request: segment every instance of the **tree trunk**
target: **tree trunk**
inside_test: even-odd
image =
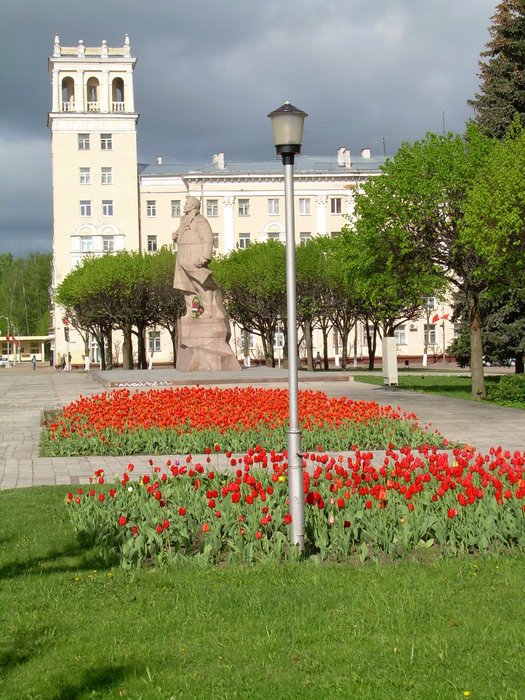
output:
[[[273,350],[273,331],[271,330],[269,334],[264,333],[261,337],[262,342],[265,361],[265,365],[268,367],[275,367],[275,362]]]
[[[100,358],[100,370],[106,370],[105,350],[104,335],[104,331],[102,326],[100,326],[97,333],[96,338],[97,342],[99,346]]]
[[[368,321],[367,319],[365,323],[366,331],[367,342],[368,352],[368,369],[373,371],[375,363],[375,357],[377,342],[377,338],[376,327],[374,323],[374,333],[372,338],[369,327]]]
[[[132,337],[131,324],[127,324],[122,328],[123,336],[123,345],[122,349],[123,359],[123,369],[129,370],[133,370],[133,358],[132,341]]]
[[[108,369],[113,369],[113,362],[112,339],[112,329],[110,325],[106,330],[107,346],[107,350],[106,363]]]
[[[481,333],[481,326],[479,304],[479,294],[474,290],[466,288],[466,301],[467,305],[470,334],[471,348],[471,356],[470,360],[472,389],[472,397],[477,399],[486,398],[486,391],[483,367],[483,353]]]
[[[518,374],[524,374],[524,358],[523,354],[519,352],[517,355],[515,359],[515,373]]]
[[[176,368],[177,358],[178,338],[177,329],[176,325],[169,330],[172,343],[173,351],[173,367]]]
[[[348,356],[348,340],[349,334],[351,329],[347,328],[345,324],[343,329],[343,333],[341,333],[342,350],[341,355],[341,366],[343,370],[347,370]]]
[[[137,336],[138,369],[147,369],[146,347],[145,338],[145,326],[141,326],[137,328],[138,331]]]
[[[307,355],[307,365],[306,369],[313,372],[313,341],[312,324],[309,320],[304,323],[304,335],[306,343]]]
[[[329,370],[328,355],[328,329],[324,326],[322,330],[323,346],[323,362],[324,370],[327,371]]]

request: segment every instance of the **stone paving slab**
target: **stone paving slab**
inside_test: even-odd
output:
[[[60,408],[82,395],[90,395],[112,387],[127,386],[133,391],[143,390],[153,386],[192,385],[232,386],[246,384],[266,386],[287,386],[287,370],[262,367],[244,369],[239,373],[181,373],[169,368],[140,371],[114,370],[110,372],[90,371],[59,372],[42,363],[34,372],[28,363],[0,370],[0,489],[49,484],[86,484],[96,469],[103,468],[110,481],[118,474],[122,475],[129,462],[136,466],[132,474],[134,480],[151,471],[149,456],[130,456],[39,457],[39,441],[42,411]],[[394,387],[386,387],[355,382],[351,374],[318,371],[311,373],[299,371],[299,389],[322,390],[330,396],[346,396],[355,400],[375,401],[383,405],[391,405],[418,416],[420,425],[431,425],[451,441],[476,447],[479,451],[487,453],[491,447],[500,445],[511,452],[525,452],[525,411],[405,391]],[[211,464],[216,468],[227,469],[231,467],[224,455],[213,455]],[[163,467],[170,458],[173,463],[177,456],[153,456],[154,464]],[[206,463],[206,455],[194,455],[193,462]],[[385,452],[375,451],[377,462],[382,463]],[[441,367],[435,373],[444,373]]]

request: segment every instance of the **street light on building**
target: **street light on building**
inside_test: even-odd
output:
[[[299,428],[298,405],[298,365],[297,342],[296,298],[295,243],[293,169],[295,154],[300,153],[303,132],[304,120],[308,114],[287,102],[267,116],[271,118],[276,153],[281,156],[284,167],[285,202],[287,310],[287,321],[289,406],[289,426],[287,435],[289,497],[291,521],[290,531],[292,544],[298,545],[300,550],[304,550],[304,494],[301,443],[301,433]]]

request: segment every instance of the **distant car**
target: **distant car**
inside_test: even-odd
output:
[[[492,363],[488,358],[484,357],[483,360],[483,366],[488,367],[492,366]]]
[[[516,362],[515,358],[508,358],[504,360],[502,364],[506,367],[515,367]]]
[[[8,362],[7,358],[2,358],[4,357],[0,356],[0,367],[6,367],[8,366]]]

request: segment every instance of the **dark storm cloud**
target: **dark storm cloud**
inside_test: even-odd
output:
[[[23,254],[32,249],[50,250],[52,218],[50,175],[50,138],[45,122],[52,98],[46,64],[57,32],[63,45],[75,45],[81,38],[88,47],[106,39],[110,46],[121,46],[126,32],[130,35],[132,54],[138,58],[135,74],[135,104],[140,116],[138,131],[139,161],[150,162],[161,153],[167,162],[208,162],[215,151],[224,151],[227,159],[273,158],[271,131],[266,114],[287,99],[310,113],[305,126],[304,153],[328,153],[343,145],[357,151],[365,145],[380,153],[384,137],[387,153],[393,154],[403,140],[414,141],[429,131],[441,131],[445,112],[445,129],[461,133],[470,114],[466,101],[478,87],[477,60],[488,38],[487,30],[496,2],[492,0],[292,0],[251,0],[136,1],[18,0],[0,9],[3,102],[0,120],[3,159],[2,205],[0,216],[0,252]]]

